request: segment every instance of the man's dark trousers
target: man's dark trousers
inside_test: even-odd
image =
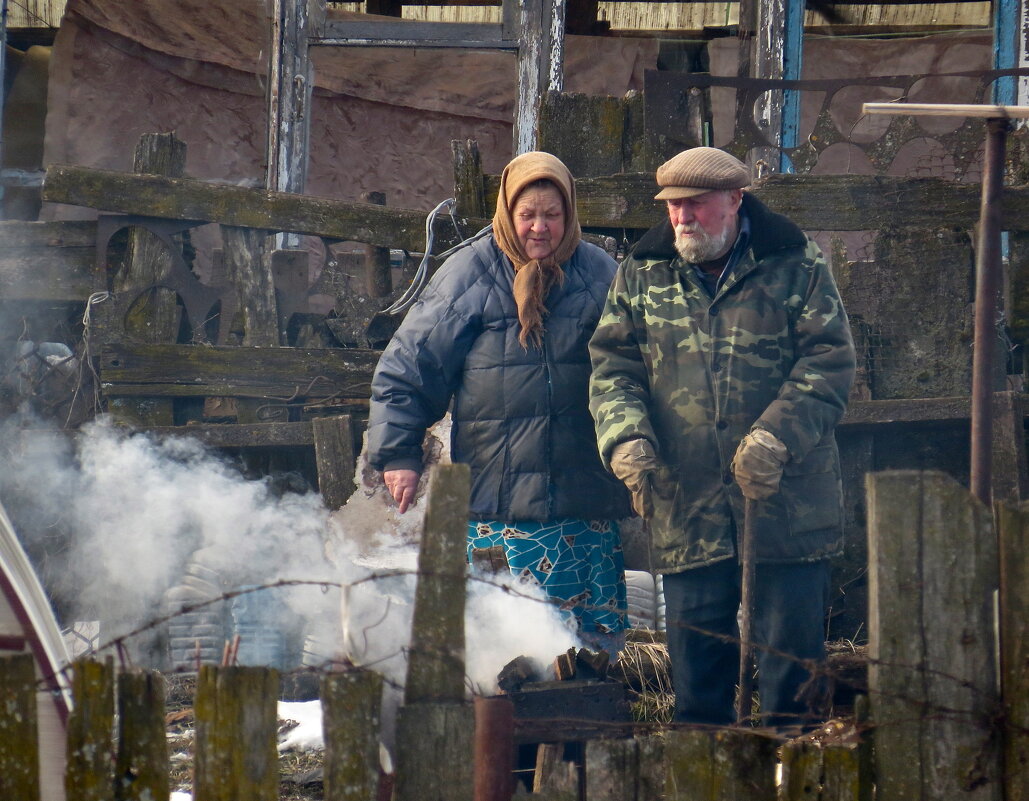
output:
[[[737,614],[740,602],[741,569],[736,560],[732,559],[663,576],[668,643],[675,697],[675,721],[725,725],[735,721],[734,699],[739,670],[739,656]],[[756,565],[752,626],[762,723],[768,726],[788,726],[812,721],[807,703],[795,696],[811,675],[800,660],[824,661],[825,617],[830,571],[828,559],[807,563],[763,564]]]

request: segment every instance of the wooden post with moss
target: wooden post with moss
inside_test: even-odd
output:
[[[1006,799],[1029,798],[1029,509],[999,506],[997,510],[1000,550],[1001,673],[1004,709],[1005,733],[1004,764]]]
[[[74,706],[69,717],[67,740],[67,764],[65,778],[66,801],[109,801],[113,797],[114,731],[114,669],[112,660],[108,658],[105,662],[76,661],[72,670],[72,690]]]
[[[130,227],[125,267],[114,279],[114,290],[118,293],[134,293],[151,286],[129,308],[124,321],[114,321],[113,331],[121,330],[122,324],[126,334],[133,339],[148,343],[176,343],[179,330],[181,310],[176,301],[176,294],[172,289],[153,286],[165,278],[171,267],[172,257],[163,241],[152,232],[140,227]],[[136,173],[180,178],[183,174],[186,154],[186,144],[172,133],[148,133],[141,136],[135,152],[133,169]],[[173,398],[148,398],[144,399],[112,398],[110,405],[114,417],[125,422],[147,426],[173,425]]]
[[[196,732],[194,780],[194,801],[277,801],[279,785],[276,739],[279,674],[275,669],[263,667],[223,667],[203,664],[199,675],[195,700]]]
[[[731,798],[737,801],[765,801],[776,798],[775,778],[776,744],[772,739],[750,731],[724,729],[716,731],[694,730],[680,730],[668,732],[665,741],[665,797],[670,801],[718,801]]]
[[[115,801],[154,801],[169,797],[169,760],[165,722],[165,680],[158,672],[133,670],[123,672],[118,676],[117,689],[118,731],[118,746],[115,770]]]
[[[466,572],[466,546],[470,474],[467,465],[454,464],[433,466],[430,478],[429,497],[421,543],[404,704],[398,713],[396,742],[397,760],[396,801],[471,801],[473,785],[472,776],[474,716],[471,705],[464,700],[464,615]]]
[[[994,646],[994,593],[998,585],[998,548],[990,511],[952,478],[940,472],[890,471],[867,476],[869,557],[869,692],[875,729],[877,794],[884,799],[962,798],[971,801],[998,801],[1002,791]]]
[[[318,477],[319,490],[327,507],[331,510],[339,509],[348,499],[355,489],[354,481],[356,469],[356,457],[354,453],[354,439],[351,415],[342,415],[312,419],[312,426]]]
[[[383,678],[372,671],[360,669],[344,673],[332,673],[324,676],[321,683],[321,696],[323,707],[323,724],[325,747],[324,772],[325,801],[367,801],[377,796],[379,780],[379,745]]]
[[[0,798],[21,801],[40,801],[39,778],[40,767],[34,661],[29,653],[0,658]]]

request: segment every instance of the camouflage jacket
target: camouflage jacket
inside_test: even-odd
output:
[[[750,220],[750,244],[712,299],[691,266],[678,258],[669,221],[650,230],[618,269],[590,347],[592,361],[591,402],[602,457],[607,465],[612,448],[622,441],[645,436],[655,447],[663,467],[652,477],[655,509],[650,525],[655,570],[673,572],[735,557],[735,527],[742,526],[743,498],[729,468],[740,439],[753,427],[765,428],[786,444],[790,454],[778,495],[759,505],[755,548],[758,561],[808,561],[834,555],[842,546],[842,495],[839,460],[833,432],[844,411],[855,368],[855,354],[848,322],[838,291],[822,254],[796,225],[744,193],[743,210]]]

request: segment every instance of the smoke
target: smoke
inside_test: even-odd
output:
[[[101,643],[144,628],[168,611],[168,598],[202,569],[220,578],[223,593],[245,585],[305,582],[275,589],[275,604],[281,607],[278,625],[289,626],[291,643],[316,642],[326,660],[344,657],[378,670],[397,685],[404,681],[418,550],[408,531],[424,512],[424,500],[403,518],[407,531],[397,532],[395,511],[382,492],[359,490],[352,499],[350,515],[330,514],[316,492],[283,492],[273,479],[247,480],[233,464],[186,436],[159,440],[145,434],[129,434],[104,422],[89,423],[74,438],[27,428],[24,420],[9,419],[0,432],[0,495],[57,606],[63,626],[75,620],[101,620]],[[466,654],[469,689],[493,693],[498,669],[521,654],[545,663],[576,643],[574,634],[538,590],[508,578],[470,581],[466,615]],[[126,643],[136,659],[152,659],[154,632],[146,631]],[[355,530],[378,532],[371,540],[347,535],[351,524]]]

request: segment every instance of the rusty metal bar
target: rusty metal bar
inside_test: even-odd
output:
[[[504,696],[474,698],[475,731],[474,746],[474,801],[511,801],[514,789],[513,775],[514,761],[514,705],[510,698]]]
[[[976,252],[976,285],[971,413],[971,445],[970,490],[984,504],[991,504],[992,408],[994,357],[997,340],[996,328],[997,302],[1001,279],[1000,249],[1001,217],[1000,199],[1003,186],[1006,136],[1010,124],[1007,118],[988,118],[983,171],[981,203]]]

